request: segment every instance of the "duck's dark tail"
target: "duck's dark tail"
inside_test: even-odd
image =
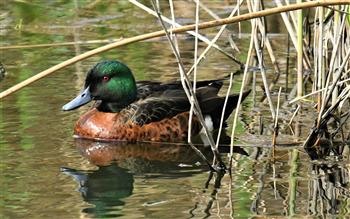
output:
[[[221,97],[217,95],[219,91],[222,86],[222,82],[212,82],[204,87],[198,88],[196,93],[199,104],[204,117],[207,128],[212,132],[214,139],[218,138],[218,133],[223,110],[225,103],[225,96]],[[227,101],[224,113],[223,120],[224,121],[223,126],[226,127],[226,122],[225,122],[232,112],[237,106],[239,94],[229,96]],[[229,145],[231,141],[229,135],[228,137],[224,128],[221,132],[219,143],[220,146],[225,145]],[[210,144],[205,136],[203,131],[200,131],[199,135],[205,146]],[[241,148],[235,148],[234,152],[246,155],[248,154]],[[242,93],[242,103],[251,91],[249,90]],[[223,147],[222,150],[226,151],[230,149],[229,147]]]
[[[206,100],[202,102],[201,106],[203,113],[203,114],[208,115],[210,116],[213,123],[213,128],[216,129],[220,127],[220,123],[223,107],[224,109],[225,97],[220,97],[216,96],[216,97],[206,99]],[[239,93],[234,95],[229,95],[224,114],[224,122],[230,116],[232,112],[237,106],[238,101],[239,97]],[[251,91],[252,90],[248,90],[248,91],[243,92],[242,99],[241,103],[242,102],[244,101]]]

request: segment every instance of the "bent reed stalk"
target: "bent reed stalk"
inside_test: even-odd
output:
[[[95,55],[115,48],[121,46],[144,40],[162,36],[166,34],[164,30],[154,32],[140,35],[133,37],[127,38],[120,41],[103,46],[89,51],[60,63],[33,76],[0,93],[0,99],[1,99],[15,92],[28,85],[57,71],[75,63],[82,60]],[[318,1],[305,2],[298,4],[292,4],[280,7],[272,8],[252,13],[245,14],[236,16],[231,18],[227,18],[205,22],[198,24],[198,29],[212,28],[213,27],[224,25],[252,19],[275,14],[301,9],[324,6],[339,5],[350,4],[350,0],[322,0]],[[175,33],[180,33],[192,30],[194,30],[196,26],[195,24],[192,24],[177,28],[174,28],[168,31]]]

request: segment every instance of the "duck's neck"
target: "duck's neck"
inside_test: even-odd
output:
[[[119,112],[123,109],[127,107],[130,103],[119,103],[107,102],[103,102],[103,101],[96,107],[99,111],[104,112],[109,112],[114,113]]]
[[[125,90],[120,89],[119,92],[112,96],[115,98],[111,98],[108,100],[102,100],[100,104],[97,107],[98,110],[104,112],[113,112],[111,113],[119,112],[123,109],[127,107],[132,103],[137,100],[137,90],[136,85],[135,83],[133,89],[129,89],[127,93]]]

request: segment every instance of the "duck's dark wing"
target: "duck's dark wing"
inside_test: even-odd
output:
[[[160,91],[162,86],[161,82],[144,81],[140,81],[136,83],[137,87],[137,94],[138,92],[137,98],[139,99],[143,99],[147,97],[153,93],[155,92],[159,92]]]
[[[142,99],[132,104],[130,110],[132,110],[131,116],[131,120],[139,125],[143,125],[148,123],[153,122],[159,121],[165,118],[170,118],[178,114],[189,110],[190,106],[189,102],[183,90],[172,90],[172,92],[165,91],[162,95],[158,96],[149,97],[145,99]]]
[[[165,118],[170,118],[180,113],[185,112],[190,110],[190,104],[187,97],[185,93],[182,89],[168,89],[162,92],[163,91],[154,92],[145,99],[140,99],[132,104],[129,109],[131,118],[132,121],[140,125],[143,125],[148,123],[153,122],[159,121]],[[206,106],[207,103],[214,104],[215,101],[211,100],[211,98],[218,97],[217,94],[223,83],[212,82],[209,86],[199,88],[196,92],[198,100],[200,104],[204,114],[208,113],[212,107]]]
[[[176,81],[168,83],[164,83],[151,81],[138,81],[137,84],[138,99],[144,99],[148,97],[153,95],[153,96],[163,92],[165,91],[174,90],[179,90],[183,89],[182,86],[181,81]],[[226,77],[220,79],[210,80],[198,81],[196,84],[197,88],[205,87],[210,86],[214,83],[217,87],[221,88]]]
[[[154,89],[146,98],[142,98],[130,105],[128,110],[129,118],[135,123],[142,125],[168,118],[175,116],[180,113],[185,112],[190,110],[190,104],[186,95],[182,88],[176,88],[181,85],[170,84],[175,86],[170,88],[168,83],[168,89],[163,91]],[[217,95],[222,85],[222,81],[210,81],[208,85],[201,84],[201,86],[196,91],[196,96],[203,114],[211,116],[215,128],[218,128],[220,122],[223,106],[225,101],[225,97],[220,97]],[[224,120],[226,120],[236,106],[237,104],[239,95],[230,95],[227,104],[224,115]],[[242,102],[243,101],[250,91],[248,91],[243,94]]]

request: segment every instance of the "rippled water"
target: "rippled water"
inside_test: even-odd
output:
[[[260,114],[268,122],[268,105],[253,106],[251,96],[243,105],[243,111],[238,128],[238,143],[248,140],[256,144],[244,148],[250,156],[237,155],[231,179],[227,174],[221,179],[212,180],[206,185],[209,175],[206,167],[187,145],[151,144],[112,144],[75,140],[72,136],[73,124],[90,106],[83,107],[75,112],[62,112],[61,107],[79,92],[84,81],[85,73],[93,64],[102,59],[118,59],[128,64],[138,80],[153,80],[168,81],[178,77],[176,61],[166,40],[162,38],[146,42],[141,42],[118,48],[83,61],[59,71],[1,100],[0,111],[0,160],[0,218],[96,218],[121,216],[125,218],[196,218],[282,216],[309,216],[314,217],[336,215],[345,216],[349,214],[350,201],[349,194],[349,161],[335,158],[322,162],[311,162],[301,147],[278,147],[275,156],[275,162],[271,162],[272,151],[268,146],[272,130],[266,125],[264,137],[257,136]],[[112,2],[96,1],[6,1],[0,3],[1,45],[40,44],[127,37],[160,29],[155,19],[125,1]],[[1,91],[45,69],[81,53],[100,46],[95,44],[76,45],[72,46],[56,46],[20,49],[2,50],[0,59],[7,71],[5,79],[0,82]],[[217,51],[212,51],[199,69],[199,79],[223,77],[239,67]],[[281,26],[275,23],[269,28],[277,33],[272,39],[283,67],[285,60],[285,35]],[[192,62],[194,42],[189,38],[180,36],[180,46],[186,67]],[[304,138],[313,119],[306,113],[301,115],[296,131]],[[224,1],[210,1],[205,3],[221,16],[226,16],[231,8],[224,5]],[[187,4],[178,15],[182,22],[193,22],[186,17],[193,16],[193,3],[182,2],[177,7]],[[302,138],[293,137],[288,129],[282,124],[280,140],[298,141]],[[248,38],[243,34],[238,47],[243,51],[236,55],[244,62]],[[239,89],[240,75],[235,78],[234,91]],[[226,41],[222,40],[218,43],[226,46],[230,50]],[[207,30],[206,34],[211,37],[214,30]],[[242,29],[249,31],[247,22]],[[235,30],[236,26],[229,26],[230,30]],[[202,148],[209,158],[210,153]]]

